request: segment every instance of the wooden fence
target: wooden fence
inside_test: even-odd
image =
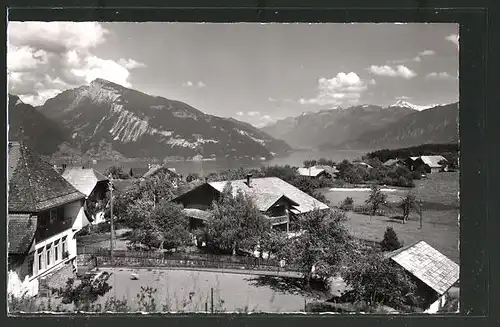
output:
[[[204,253],[196,254],[180,254],[150,251],[126,250],[113,250],[113,262],[111,262],[111,254],[109,249],[94,247],[78,247],[78,255],[86,257],[93,261],[92,266],[121,266],[144,267],[169,267],[227,269],[238,269],[280,272],[287,271],[294,271],[293,267],[287,265],[281,266],[281,262],[276,259],[269,259],[241,256],[220,255]]]

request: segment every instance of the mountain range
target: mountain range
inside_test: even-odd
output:
[[[298,148],[343,149],[350,149],[371,150],[385,148],[394,148],[418,145],[426,143],[458,143],[458,103],[444,105],[418,106],[405,101],[399,101],[387,107],[372,105],[363,105],[346,108],[339,108],[314,112],[303,113],[299,116],[286,118],[261,129],[274,137],[285,141],[292,146]]]
[[[77,148],[79,152],[93,158],[105,158],[111,156],[122,156],[126,158],[157,158],[174,157],[191,158],[197,156],[208,158],[218,158],[225,157],[238,158],[251,157],[268,159],[279,153],[283,153],[291,149],[284,141],[278,140],[250,125],[230,118],[224,118],[206,114],[182,102],[150,95],[101,79],[97,79],[86,85],[65,91],[48,100],[41,106],[34,108],[25,104],[17,104],[18,97],[9,97],[9,111],[28,110],[34,115],[11,114],[9,122],[12,131],[11,138],[16,136],[15,130],[27,121],[35,122],[41,116],[40,123],[23,132],[35,135],[43,134],[46,129],[42,123],[49,122],[55,136],[49,141],[40,136],[39,141],[50,145],[35,144],[35,150],[42,151],[47,154],[63,147]]]

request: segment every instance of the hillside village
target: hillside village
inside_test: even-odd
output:
[[[424,155],[390,158],[383,162],[372,153],[359,160],[336,163],[325,159],[305,161],[303,167],[264,166],[260,169],[232,169],[202,176],[194,174],[182,176],[167,165],[151,165],[126,172],[119,166],[114,166],[101,173],[92,168],[50,165],[22,142],[10,141],[8,146],[9,170],[9,293],[19,310],[23,303],[39,302],[51,295],[88,311],[96,310],[96,300],[106,293],[107,280],[114,275],[105,269],[112,267],[156,268],[183,267],[221,271],[253,271],[272,279],[282,275],[303,281],[303,292],[322,294],[303,308],[309,312],[327,311],[414,312],[431,313],[458,310],[459,265],[434,247],[445,250],[430,233],[426,238],[422,225],[422,201],[412,191],[416,181],[430,180],[436,176],[451,174],[458,168],[452,156]],[[85,303],[78,303],[63,294],[76,285],[65,283],[69,278],[76,278],[78,285],[90,285],[94,296]],[[356,235],[358,219],[365,221],[361,225],[377,221],[372,227],[380,232],[374,237]],[[384,190],[395,186],[401,196],[395,200]],[[391,281],[389,285],[381,283],[381,270]],[[421,237],[414,236],[418,224],[419,214]],[[406,237],[413,242],[402,242],[397,235]],[[131,278],[140,280],[140,273],[134,273]]]

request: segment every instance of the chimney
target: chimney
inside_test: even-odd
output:
[[[247,182],[246,182],[248,187],[251,187],[251,180],[252,174],[247,174],[246,176]]]

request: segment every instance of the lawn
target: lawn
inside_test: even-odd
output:
[[[416,187],[410,190],[423,202],[422,229],[419,229],[419,217],[418,213],[412,213],[406,225],[390,218],[402,214],[396,211],[391,211],[385,216],[376,216],[375,217],[348,212],[349,219],[347,223],[349,230],[358,238],[374,241],[381,241],[387,227],[393,227],[399,238],[407,245],[420,240],[424,240],[454,261],[459,262],[459,251],[458,247],[459,233],[458,219],[459,209],[458,191],[459,187],[459,175],[455,172],[429,174],[426,179],[416,180]],[[332,204],[337,204],[348,196],[353,197],[355,205],[362,205],[370,193],[366,191],[331,191],[327,189],[321,191]],[[408,189],[388,187],[397,191],[387,193],[389,202],[396,203],[400,198],[408,193]]]
[[[201,312],[205,311],[205,304],[209,311],[211,307],[211,290],[213,288],[214,310],[219,311],[231,312],[245,310],[256,312],[294,312],[303,311],[305,302],[313,299],[297,291],[281,289],[267,278],[261,276],[202,271],[174,270],[148,269],[105,268],[101,270],[111,271],[112,275],[108,281],[112,287],[111,291],[98,301],[103,304],[111,295],[119,299],[127,298],[132,310],[136,310],[139,306],[136,295],[141,292],[141,287],[152,287],[158,289],[154,296],[158,311],[170,311]],[[132,274],[137,274],[138,280],[132,280]]]

